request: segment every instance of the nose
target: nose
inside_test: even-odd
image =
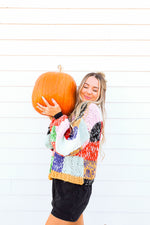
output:
[[[89,94],[93,93],[92,92],[92,91],[89,87],[87,90],[88,95]]]

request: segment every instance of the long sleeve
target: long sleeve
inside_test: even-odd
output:
[[[49,147],[53,146],[54,151],[58,154],[64,156],[66,156],[70,154],[80,148],[82,148],[88,144],[91,139],[91,138],[95,138],[95,135],[99,127],[98,125],[102,120],[102,118],[101,113],[99,108],[96,104],[92,103],[90,103],[81,116],[70,126],[70,123],[68,118],[66,115],[62,115],[60,118],[56,119],[53,120],[50,125],[49,143]],[[94,137],[93,135],[94,132]]]

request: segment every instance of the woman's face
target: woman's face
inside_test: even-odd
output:
[[[82,100],[83,101],[96,101],[98,99],[99,95],[99,80],[97,79],[93,76],[92,76],[88,78],[83,85],[83,86],[80,91],[80,93],[79,93]]]

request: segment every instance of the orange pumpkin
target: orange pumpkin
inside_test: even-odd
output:
[[[34,108],[37,112],[41,113],[41,111],[36,107],[38,102],[42,105],[46,106],[43,100],[42,101],[42,96],[50,103],[48,104],[54,105],[51,99],[53,98],[60,106],[62,110],[62,113],[68,115],[73,111],[75,105],[76,99],[76,84],[73,78],[68,74],[64,73],[60,71],[61,72],[47,72],[43,74],[37,79],[33,90],[32,97],[32,104]]]

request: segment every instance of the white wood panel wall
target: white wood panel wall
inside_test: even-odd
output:
[[[99,161],[96,178],[93,188],[93,192],[90,202],[84,215],[85,219],[85,225],[91,225],[94,219],[95,225],[150,225],[150,219],[150,88],[150,1],[118,1],[71,1],[67,0],[61,1],[38,0],[34,1],[0,0],[0,224],[7,225],[44,225],[51,210],[51,183],[48,179],[48,174],[50,158],[50,152],[44,147],[44,140],[49,122],[47,118],[34,111],[31,102],[31,96],[34,84],[39,75],[47,71],[56,71],[59,64],[63,66],[64,71],[72,75],[78,84],[84,75],[93,71],[101,71],[106,74],[107,84],[106,108],[107,112],[106,129],[106,142],[103,148],[106,155],[103,162]]]

